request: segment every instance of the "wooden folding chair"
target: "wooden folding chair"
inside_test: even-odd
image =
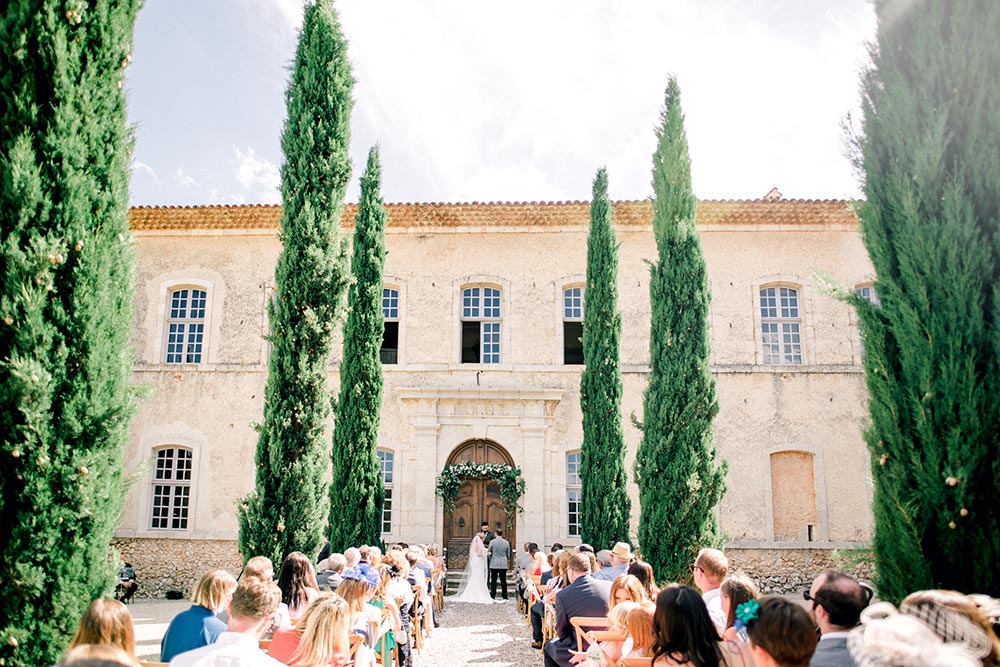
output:
[[[584,651],[584,641],[588,632],[592,630],[607,630],[609,622],[607,617],[589,617],[575,616],[570,618],[570,622],[576,632],[578,651]],[[588,643],[591,641],[587,639]]]
[[[411,607],[410,614],[410,635],[413,649],[419,652],[423,647],[423,623],[424,613],[419,613],[421,588],[415,584],[412,588],[414,593],[414,601]]]
[[[554,604],[550,603],[546,603],[544,606],[544,613],[542,626],[543,636],[543,643],[555,637],[555,611]]]
[[[383,608],[381,623],[377,626],[375,644],[378,649],[376,653],[376,661],[385,667],[392,667],[394,652],[388,646],[387,636],[392,631],[391,612],[388,608]],[[378,645],[381,639],[381,646]]]
[[[260,649],[266,652],[268,650],[272,640],[270,639],[260,639],[258,643]]]
[[[167,667],[169,663],[165,662],[141,661],[139,663],[140,667]]]
[[[443,568],[437,568],[432,570],[432,575],[435,610],[439,612],[443,610],[444,606],[444,598],[446,582]]]
[[[653,663],[653,657],[632,657],[630,658],[626,657],[620,659],[618,662],[619,667],[652,667]]]

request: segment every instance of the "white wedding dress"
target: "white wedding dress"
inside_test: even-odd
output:
[[[457,594],[452,599],[453,601],[483,604],[489,604],[495,602],[489,595],[487,584],[487,551],[479,534],[472,538],[469,550],[469,555],[462,583]]]

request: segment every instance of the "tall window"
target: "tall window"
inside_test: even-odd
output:
[[[187,528],[188,522],[192,467],[192,450],[175,446],[156,450],[156,461],[153,482],[151,529],[162,529],[182,530]]]
[[[573,287],[564,289],[563,296],[563,341],[564,365],[584,365],[583,345],[582,341],[583,333],[583,316],[584,310],[583,287]]]
[[[169,296],[169,310],[166,353],[166,364],[196,364],[202,362],[207,291],[198,289],[185,288],[172,291]]]
[[[580,475],[581,453],[577,451],[566,454],[567,482],[567,502],[568,536],[575,537],[581,535],[581,480]]]
[[[763,346],[763,363],[767,365],[795,365],[803,363],[801,339],[801,314],[799,306],[799,296],[796,288],[782,286],[760,288],[761,327]]]
[[[855,288],[855,293],[859,298],[863,299],[876,306],[880,306],[880,301],[873,285],[867,284],[869,285],[860,285]]]
[[[380,350],[380,359],[383,364],[398,364],[399,332],[399,289],[385,287],[382,292],[382,307],[384,322],[383,338]]]
[[[382,513],[382,524],[381,533],[387,534],[392,532],[392,509],[394,453],[386,450],[377,450],[377,455],[379,460],[382,478],[385,492]]]
[[[462,318],[462,340],[461,363],[500,364],[501,291],[497,288],[485,287],[472,287],[463,289]]]

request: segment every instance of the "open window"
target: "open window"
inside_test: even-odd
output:
[[[479,286],[463,288],[462,293],[461,338],[461,363],[482,364],[499,364],[501,360],[501,289],[492,287]]]

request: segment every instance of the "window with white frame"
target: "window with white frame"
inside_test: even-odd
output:
[[[205,290],[185,287],[171,291],[168,297],[169,303],[167,327],[166,364],[201,364],[204,340],[207,294]]]
[[[584,300],[583,289],[580,285],[563,289],[563,353],[565,365],[584,365],[583,343],[582,341],[583,333]]]
[[[566,453],[566,472],[568,537],[578,537],[581,533],[581,525],[582,503],[580,470],[581,462],[581,451]]]
[[[388,534],[392,532],[392,500],[394,484],[394,453],[390,451],[379,449],[377,455],[379,460],[384,489],[384,501],[382,511],[382,524],[381,533]]]
[[[760,288],[760,305],[763,352],[763,364],[768,365],[797,365],[803,363],[801,335],[802,321],[799,303],[799,293],[796,288],[785,286],[769,286]]]
[[[155,468],[153,474],[151,529],[183,530],[188,527],[189,507],[192,472],[192,450],[181,447],[167,447],[156,450]]]
[[[501,360],[501,340],[500,336],[501,318],[501,289],[492,287],[469,287],[462,290],[462,330],[461,363],[499,364]]]
[[[382,293],[382,309],[384,321],[383,336],[380,351],[380,357],[382,364],[398,364],[399,336],[399,290],[392,287],[384,287]]]
[[[855,289],[856,296],[867,301],[873,305],[879,306],[880,302],[874,286],[870,284],[863,284],[857,286]]]

